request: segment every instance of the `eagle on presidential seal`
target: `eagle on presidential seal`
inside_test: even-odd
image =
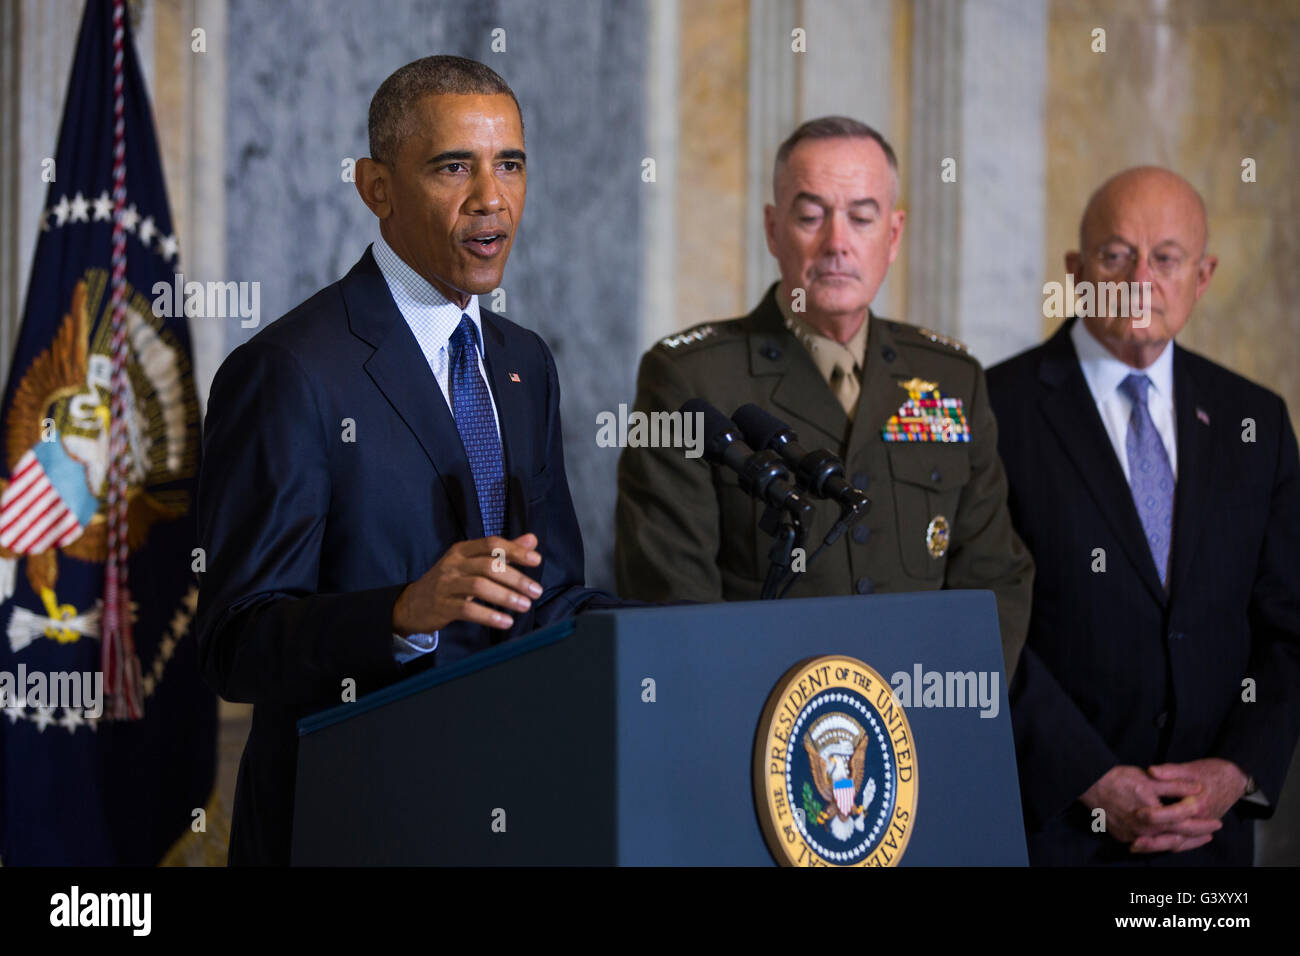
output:
[[[865,814],[874,797],[876,785],[871,777],[863,785],[869,736],[858,722],[845,713],[832,713],[815,722],[803,736],[803,745],[809,758],[812,779],[826,805],[816,816],[816,824],[826,826],[835,837],[842,841],[865,829]]]

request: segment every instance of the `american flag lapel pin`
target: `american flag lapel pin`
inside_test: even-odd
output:
[[[521,381],[520,375],[516,372],[508,372],[508,376],[511,382],[520,383]]]
[[[1196,416],[1199,421],[1205,425],[1210,425],[1210,419],[1206,411],[1202,408],[1198,406],[1195,410]]]

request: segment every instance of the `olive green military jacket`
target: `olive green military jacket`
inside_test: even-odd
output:
[[[729,416],[744,403],[756,403],[790,424],[805,449],[829,448],[845,461],[848,480],[873,500],[868,515],[795,578],[789,597],[862,594],[940,589],[989,589],[995,592],[1008,677],[1026,640],[1033,574],[1032,558],[1012,527],[1007,505],[1007,482],[997,451],[996,427],[981,366],[959,343],[919,328],[871,315],[859,402],[852,423],[801,343],[785,328],[773,287],[749,316],[701,325],[661,341],[642,357],[635,408],[641,412],[676,411],[689,398],[701,396]],[[654,602],[683,601],[758,600],[767,573],[772,538],[757,527],[764,505],[741,490],[735,473],[686,456],[681,448],[626,447],[619,460],[616,523],[616,575],[621,596]],[[942,398],[960,398],[970,431],[969,442],[885,441],[881,432],[910,396],[901,383],[917,378],[936,384]],[[817,502],[817,516],[804,548],[810,557],[839,515],[831,502]]]

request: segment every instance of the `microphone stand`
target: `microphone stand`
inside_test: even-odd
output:
[[[790,514],[784,509],[769,504],[759,522],[759,528],[766,533],[776,535],[769,553],[769,570],[759,598],[765,600],[779,598],[778,589],[792,562],[792,552],[795,547],[801,547],[806,539],[807,532],[799,518]]]
[[[785,597],[800,573],[806,573],[826,548],[834,544],[843,534],[864,517],[870,508],[871,501],[864,495],[859,494],[851,504],[841,501],[841,515],[818,547],[808,558],[807,564],[803,572],[787,572],[789,560],[780,574],[787,577],[783,587],[773,595],[777,600]],[[769,571],[769,580],[773,579],[773,571]],[[765,584],[764,597],[769,597]]]

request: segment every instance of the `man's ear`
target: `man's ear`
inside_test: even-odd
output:
[[[391,174],[388,165],[368,157],[358,159],[355,169],[355,186],[363,201],[379,220],[387,219],[392,212],[391,197]]]
[[[899,251],[906,220],[906,210],[893,210],[890,214],[890,233],[889,260],[891,264],[895,261]]]
[[[770,254],[776,257],[776,252],[774,244],[774,239],[776,223],[776,210],[774,205],[770,204],[765,204],[764,209],[764,229],[767,247]]]
[[[1195,296],[1198,300],[1206,290],[1217,266],[1217,256],[1204,256],[1198,264],[1196,281]]]
[[[1069,251],[1065,254],[1064,261],[1066,274],[1072,275],[1076,285],[1083,280],[1082,269],[1082,256],[1080,252],[1076,251]]]

